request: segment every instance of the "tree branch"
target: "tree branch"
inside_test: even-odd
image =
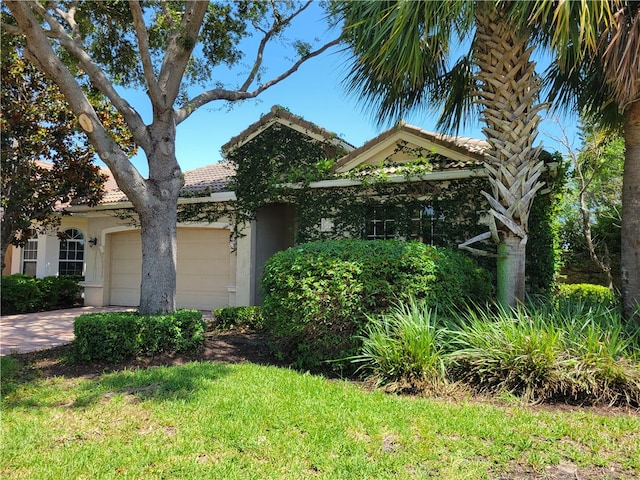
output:
[[[174,30],[170,38],[158,78],[158,84],[163,96],[163,102],[157,106],[172,108],[179,91],[180,84],[197,40],[209,3],[204,1],[191,0],[187,2],[181,23],[180,28]]]
[[[240,91],[247,91],[254,80],[262,64],[264,51],[268,43],[275,34],[279,33],[280,30],[290,24],[293,19],[307,8],[311,4],[311,0],[310,0],[300,8],[294,12],[288,17],[283,20],[277,12],[275,5],[273,5],[274,11],[274,20],[270,29],[265,32],[263,30],[264,35],[259,45],[254,64],[252,69],[244,83],[240,88]]]
[[[3,31],[12,35],[18,36],[22,35],[22,31],[20,28],[13,25],[8,24],[4,22],[0,22],[0,27]]]
[[[41,6],[33,2],[26,2],[18,0],[6,0],[5,2],[26,38],[29,51],[37,61],[39,68],[48,74],[58,86],[65,97],[71,109],[78,117],[79,123],[83,128],[102,159],[110,168],[118,184],[126,194],[135,193],[144,183],[144,179],[133,165],[126,155],[105,129],[77,81],[56,55],[45,33],[31,8],[41,9]],[[73,45],[75,51],[80,50],[73,40],[64,32],[62,39],[66,39],[66,43]],[[52,22],[50,26],[55,29],[62,30],[61,26],[49,15]],[[132,117],[140,123],[139,115],[129,107],[133,113],[129,112],[128,116]],[[82,51],[87,58],[86,52]]]
[[[183,121],[199,108],[213,101],[220,100],[234,101],[246,99],[254,98],[269,88],[282,81],[297,71],[302,64],[308,60],[319,55],[328,49],[340,43],[341,39],[336,38],[318,49],[302,57],[287,70],[280,75],[260,86],[256,90],[249,92],[245,92],[238,90],[216,89],[209,90],[195,97],[189,101],[181,108],[176,110],[175,118],[177,124]]]
[[[150,97],[154,104],[161,104],[162,96],[156,80],[150,55],[148,37],[140,3],[135,0],[130,0],[129,4],[132,15],[140,52],[141,59]]]
[[[76,58],[93,83],[111,102],[122,115],[130,129],[136,143],[145,150],[149,147],[150,141],[146,127],[141,117],[124,98],[119,95],[106,75],[87,53],[79,42],[72,38],[56,20],[37,2],[29,2],[45,19],[50,26],[52,35],[59,40],[61,46]],[[34,21],[38,28],[43,31],[35,17]],[[47,68],[43,66],[43,70],[53,77]],[[57,59],[51,49],[51,54]],[[26,34],[26,30],[22,29]],[[49,56],[49,52],[45,53]]]

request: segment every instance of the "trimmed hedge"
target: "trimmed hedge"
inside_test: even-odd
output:
[[[385,311],[395,302],[413,297],[425,300],[429,305],[460,306],[467,302],[484,303],[493,296],[493,284],[488,273],[463,254],[449,249],[430,246],[418,242],[345,240],[314,242],[300,245],[274,255],[266,264],[262,282],[264,293],[263,313],[266,327],[273,337],[279,356],[301,368],[317,368],[324,362],[347,358],[355,354],[360,344],[356,337],[366,323],[366,316]],[[349,362],[332,363],[339,369]]]
[[[179,310],[170,314],[146,316],[141,316],[134,312],[111,312],[79,315],[74,322],[74,358],[79,361],[103,361],[115,363],[137,355],[151,356],[164,352],[180,352],[199,348],[204,342],[205,323],[202,318],[202,313],[197,310]]]
[[[602,285],[586,284],[559,284],[556,296],[559,302],[579,302],[590,305],[617,306],[618,302],[613,292],[608,288]]]
[[[260,330],[264,328],[264,324],[262,312],[262,307],[258,306],[242,306],[240,307],[225,307],[214,310],[213,314],[214,318],[211,324],[214,329],[221,330],[231,330],[235,329],[244,330]]]
[[[51,276],[43,278],[36,278],[21,274],[2,276],[1,283],[2,296],[1,304],[2,314],[15,314],[50,310],[75,306],[80,298],[82,288],[79,284],[80,277],[74,276]]]

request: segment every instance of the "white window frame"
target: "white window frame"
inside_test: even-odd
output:
[[[65,238],[61,238],[58,259],[58,275],[84,275],[84,270],[86,246],[85,239],[83,232],[75,228],[70,228],[64,231]],[[73,268],[68,268],[73,264]]]

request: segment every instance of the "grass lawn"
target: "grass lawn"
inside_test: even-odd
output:
[[[640,474],[640,417],[633,412],[529,407],[514,404],[497,405],[470,399],[457,401],[394,396],[366,391],[357,384],[336,381],[272,366],[194,362],[183,365],[121,371],[91,378],[67,377],[39,378],[20,384],[2,398],[0,475],[3,479],[156,478],[204,479],[298,479],[315,478],[340,479],[429,478],[448,479],[637,478]]]

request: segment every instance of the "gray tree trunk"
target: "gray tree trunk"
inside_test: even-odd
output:
[[[142,259],[141,293],[139,312],[145,315],[161,312],[169,312],[175,310],[176,306],[175,296],[176,288],[177,244],[176,230],[177,203],[165,201],[156,201],[139,212],[141,227]]]
[[[525,268],[526,246],[520,237],[514,235],[510,235],[503,239],[498,245],[497,276],[497,296],[499,305],[505,308],[513,307],[525,297]]]
[[[635,320],[640,323],[640,315],[638,315],[640,300],[640,101],[636,101],[627,108],[625,115],[625,148],[626,146],[623,180],[622,207],[622,230],[621,261],[623,308],[625,317],[629,319],[636,317]]]
[[[140,313],[144,315],[169,312],[175,310],[177,255],[177,202],[183,183],[182,173],[175,155],[175,128],[174,113],[172,109],[154,112],[154,121],[149,130],[151,141],[151,151],[148,158],[149,170],[149,177],[145,182],[146,188],[140,190],[132,189],[127,194],[134,205],[139,217],[141,228],[142,258]]]

